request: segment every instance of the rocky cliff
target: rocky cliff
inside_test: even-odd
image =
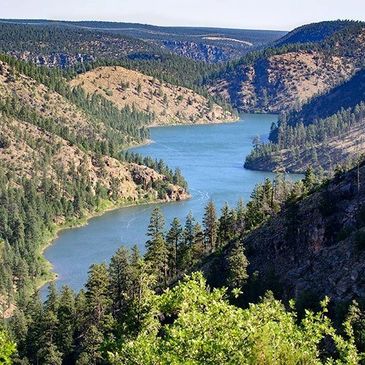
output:
[[[240,61],[230,64],[217,73],[210,82],[210,93],[224,97],[240,110],[249,112],[256,111],[272,112],[276,113],[289,110],[299,106],[317,95],[328,91],[345,81],[351,78],[363,62],[365,28],[363,24],[351,24],[347,27],[343,27],[331,32],[325,40],[321,39],[316,43],[310,43],[311,38],[304,34],[303,38],[298,36],[292,37],[297,44],[280,43],[280,39],[272,48],[244,58]],[[308,43],[304,42],[305,37],[309,38]],[[317,27],[322,28],[321,22]]]
[[[249,272],[251,279],[260,284],[260,288],[274,289],[276,294],[288,299],[295,298],[299,299],[309,295],[318,299],[326,295],[335,301],[347,301],[365,297],[365,285],[364,281],[365,269],[365,162],[360,167],[337,177],[309,195],[296,202],[288,204],[283,211],[259,228],[250,233],[241,243],[246,249],[246,255],[249,261]],[[232,247],[228,245],[223,254],[217,254],[209,260],[203,267],[209,277],[216,279],[224,275],[226,262],[225,258]]]
[[[365,164],[359,170],[355,169],[335,179],[320,189],[301,201],[288,206],[281,214],[247,237],[243,243],[247,249],[251,273],[257,271],[262,279],[271,280],[274,276],[278,280],[287,298],[299,296],[306,293],[312,293],[321,296],[327,295],[335,300],[348,300],[365,297],[364,275],[365,271]]]

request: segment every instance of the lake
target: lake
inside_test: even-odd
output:
[[[267,139],[271,124],[277,120],[276,115],[254,115],[248,114],[242,116],[240,122],[227,124],[161,127],[151,129],[151,139],[155,142],[132,150],[141,154],[164,160],[172,168],[179,167],[187,180],[192,198],[186,201],[161,205],[168,226],[174,217],[178,217],[183,223],[187,214],[192,211],[194,216],[200,220],[207,202],[211,199],[216,203],[218,209],[227,201],[232,207],[241,197],[247,202],[254,187],[268,177],[274,177],[271,173],[246,170],[243,166],[245,156],[251,151],[253,138],[258,135]],[[121,245],[132,246],[137,243],[143,251],[150,214],[155,205],[147,205],[114,210],[92,219],[86,226],[62,231],[52,246],[45,251],[45,256],[52,264],[58,276],[57,287],[67,284],[76,290],[82,288],[86,280],[89,266],[94,263],[108,262],[110,258]],[[41,293],[44,297],[45,287]]]

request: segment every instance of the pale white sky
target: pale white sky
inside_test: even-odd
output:
[[[347,19],[365,20],[365,0],[211,0],[60,0],[0,0],[0,18],[34,18],[68,20],[102,20],[146,23],[160,25],[184,25],[263,29],[274,29],[289,30],[297,26],[311,22],[324,20]]]

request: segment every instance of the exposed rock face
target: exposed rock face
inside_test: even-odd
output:
[[[222,62],[227,61],[231,58],[230,55],[229,50],[225,49],[212,45],[187,41],[165,40],[163,42],[163,46],[177,54],[183,56],[193,59],[197,61],[203,61],[211,63]]]
[[[295,106],[308,100],[317,94],[325,92],[351,77],[355,71],[352,61],[346,57],[326,56],[320,52],[308,51],[299,51],[273,56],[266,59],[259,59],[252,65],[238,65],[233,72],[228,73],[223,79],[215,81],[210,89],[211,93],[221,95],[231,102],[234,106],[245,112],[260,111],[275,113],[291,109]]]
[[[165,198],[166,201],[179,201],[186,200],[190,198],[190,196],[185,189],[179,186],[173,184],[169,184],[167,190],[167,192]]]
[[[362,67],[362,62],[365,44],[365,26],[359,26],[351,32],[341,34],[328,40],[323,46],[303,47],[293,48],[287,51],[279,48],[274,49],[267,54],[263,54],[255,60],[244,60],[228,66],[211,82],[210,92],[224,97],[240,110],[250,112],[279,112],[286,111],[303,103],[320,94],[328,91],[352,77],[358,69]]]
[[[287,298],[297,297],[306,293],[312,293],[322,297],[326,295],[337,301],[343,301],[365,297],[365,164],[359,170],[359,177],[356,169],[333,181],[307,198],[289,207],[283,212],[247,237],[244,242],[250,263],[249,270],[251,274],[257,270],[261,279],[270,281],[274,276],[280,284]]]
[[[167,180],[165,176],[158,173],[154,170],[145,166],[134,164],[130,164],[129,170],[131,173],[133,181],[138,185],[143,187],[146,191],[151,190],[155,183],[162,182],[166,182],[166,194],[162,197],[159,198],[166,201],[179,201],[188,199],[190,196],[185,189],[181,187],[167,182]],[[156,199],[159,197],[156,191]]]
[[[89,182],[91,191],[95,192],[98,187],[102,187],[114,201],[132,203],[160,200],[166,201],[187,199],[188,195],[183,188],[179,194],[180,187],[165,189],[170,193],[165,197],[158,197],[158,192],[152,182],[166,181],[166,177],[147,167],[127,163],[105,155],[98,155],[90,150],[84,149],[66,139],[61,133],[51,132],[32,123],[25,118],[8,117],[0,113],[0,165],[19,178],[34,179],[45,174],[61,187],[68,181],[74,179],[75,174],[84,178]],[[98,141],[105,141],[109,138],[106,127],[103,123],[91,120],[87,113],[65,98],[25,75],[19,74],[15,77],[6,63],[0,61],[0,96],[3,100],[15,94],[22,105],[30,109],[36,115],[49,118],[56,124],[62,124],[63,128],[71,134],[84,136],[91,140]],[[140,178],[136,177],[135,171],[140,171]],[[42,165],[42,169],[34,167]]]

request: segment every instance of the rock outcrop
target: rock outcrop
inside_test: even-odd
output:
[[[250,273],[257,272],[263,281],[270,281],[274,276],[287,298],[298,297],[307,293],[311,293],[322,297],[326,295],[337,301],[344,301],[365,297],[365,164],[359,170],[355,169],[335,179],[303,200],[289,206],[281,213],[248,236],[244,242],[250,264]]]

